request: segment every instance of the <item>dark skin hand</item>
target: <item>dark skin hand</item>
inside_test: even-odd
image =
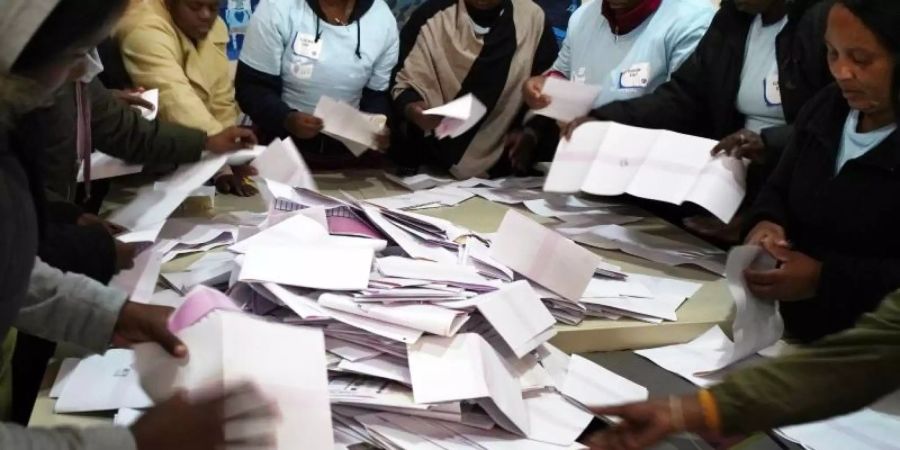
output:
[[[711,154],[715,156],[723,153],[729,156],[737,158],[746,158],[755,163],[765,163],[765,146],[760,135],[749,130],[743,129],[724,138],[712,149]]]
[[[124,227],[105,220],[93,214],[88,213],[84,213],[78,217],[76,224],[80,226],[102,225],[108,231],[110,235],[114,236],[123,233],[127,231]]]
[[[131,106],[142,107],[152,111],[156,108],[152,103],[139,96],[144,92],[144,88],[138,88],[132,91],[111,89],[109,90],[113,97]]]
[[[749,291],[758,298],[766,300],[791,301],[807,300],[815,296],[820,282],[822,263],[803,253],[791,250],[790,247],[771,241],[762,241],[763,248],[771,254],[780,264],[774,269],[759,271],[748,269],[744,271],[745,280]]]
[[[218,176],[215,180],[215,184],[218,192],[244,197],[249,197],[257,194],[258,190],[254,185],[250,177],[257,175],[258,172],[255,167],[249,165],[235,166],[231,166],[232,174],[225,174]]]
[[[435,129],[440,125],[442,118],[439,116],[426,115],[422,113],[429,107],[424,102],[420,101],[421,102],[414,102],[407,105],[404,112],[407,119],[424,131],[431,131]]]
[[[324,124],[321,119],[312,115],[304,113],[298,111],[294,111],[289,114],[285,120],[285,127],[290,134],[301,139],[311,139],[318,135],[324,128]]]
[[[187,348],[168,328],[167,321],[174,309],[170,307],[144,304],[128,301],[123,305],[113,332],[112,345],[116,347],[129,347],[134,344],[146,342],[155,342],[173,356],[181,358],[187,356]]]
[[[276,442],[275,427],[279,419],[277,409],[248,383],[198,399],[193,399],[183,392],[178,392],[174,396],[151,409],[139,419],[131,428],[138,450],[219,450],[227,448],[274,448]],[[236,436],[233,430],[240,430],[242,435]]]
[[[563,137],[567,140],[571,140],[573,134],[576,128],[583,124],[587,122],[595,121],[597,120],[589,116],[578,118],[567,124],[561,128],[561,133]]]
[[[118,272],[130,269],[134,267],[134,261],[137,251],[137,246],[132,243],[126,243],[115,241],[116,263],[116,271]]]
[[[530,172],[535,158],[535,152],[537,145],[537,140],[533,131],[519,130],[514,130],[507,134],[504,148],[510,160],[512,166],[517,174],[526,174]]]
[[[258,140],[253,131],[247,128],[231,126],[214,135],[206,137],[205,148],[214,154],[220,155],[233,152],[244,149],[251,148],[258,144]]]
[[[546,77],[544,76],[536,76],[528,79],[523,85],[522,89],[523,99],[530,109],[535,110],[541,109],[549,106],[551,102],[551,98],[542,93]]]
[[[607,429],[601,430],[586,437],[582,442],[593,450],[640,450],[648,448],[672,434],[682,431],[676,428],[673,420],[671,407],[668,399],[654,399],[648,401],[618,406],[599,408],[591,408],[595,414],[606,416],[614,416],[620,418],[622,422]],[[683,396],[680,401],[685,429],[690,431],[701,432],[706,428],[701,406],[696,396]]]

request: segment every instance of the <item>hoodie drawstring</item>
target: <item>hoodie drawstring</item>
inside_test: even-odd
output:
[[[355,52],[355,54],[358,59],[362,59],[361,50],[361,18],[357,18],[356,22],[357,28],[357,42]],[[315,43],[318,43],[323,33],[320,26],[321,22],[321,18],[316,14],[316,32]]]

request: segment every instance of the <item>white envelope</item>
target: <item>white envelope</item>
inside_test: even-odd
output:
[[[359,247],[339,247],[315,244],[295,244],[288,246],[273,247],[269,246],[253,246],[248,249],[240,271],[239,281],[248,282],[269,282],[308,288],[328,290],[359,290],[367,288],[374,254],[373,248]]]

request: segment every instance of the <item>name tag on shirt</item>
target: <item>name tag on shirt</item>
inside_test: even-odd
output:
[[[767,77],[764,82],[765,84],[764,96],[765,94],[765,101],[768,106],[780,106],[782,103],[782,99],[780,90],[779,77],[778,73],[774,72]]]
[[[648,86],[650,79],[650,63],[639,63],[633,65],[628,69],[624,71],[620,74],[619,85],[620,88],[644,88]]]
[[[573,82],[585,84],[587,79],[586,74],[586,68],[584,67],[580,67],[573,73],[572,80]]]
[[[314,60],[318,60],[320,58],[323,45],[323,40],[319,39],[317,43],[315,36],[307,34],[298,33],[295,38],[292,47],[294,53],[300,56]]]
[[[298,79],[305,80],[311,79],[312,77],[315,65],[310,63],[293,62],[290,68],[293,76]]]

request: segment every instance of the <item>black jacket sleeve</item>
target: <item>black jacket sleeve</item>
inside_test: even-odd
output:
[[[387,91],[377,91],[366,88],[364,88],[362,92],[360,103],[360,111],[372,114],[378,114],[385,115],[388,119],[388,123],[390,123],[392,118],[391,109],[390,98]]]
[[[262,131],[268,140],[277,137],[284,137],[289,134],[283,126],[287,117],[293,110],[281,99],[283,84],[281,77],[276,75],[272,75],[256,70],[244,63],[239,61],[235,81],[236,99],[240,107]]]
[[[535,156],[535,161],[552,161],[559,138],[560,131],[556,121],[547,117],[537,115],[528,120],[525,126],[532,129],[538,138],[537,150]],[[559,53],[559,48],[553,32],[552,26],[547,19],[535,55],[531,75],[536,76],[544,73],[551,68]]]
[[[785,228],[788,224],[787,196],[791,178],[794,173],[798,158],[798,139],[793,138],[786,148],[773,173],[765,183],[754,204],[744,226],[744,237],[757,224],[762,221],[771,221]]]
[[[115,240],[102,225],[81,226],[56,223],[47,223],[46,232],[40,243],[38,255],[44,262],[62,271],[83,274],[104,284],[108,283],[116,272],[116,261]]]
[[[115,157],[134,163],[187,163],[199,160],[205,145],[207,134],[203,131],[185,127],[177,124],[158,121],[148,121],[142,118],[140,113],[115,97],[102,84],[98,79],[89,84],[92,118],[91,125],[94,145],[97,150]],[[57,149],[54,151],[71,151],[71,149]]]

